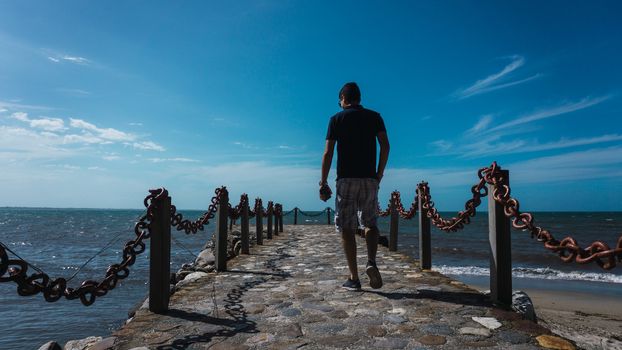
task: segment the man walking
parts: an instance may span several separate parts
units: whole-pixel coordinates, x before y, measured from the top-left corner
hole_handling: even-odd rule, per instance
[[[327,181],[332,161],[335,143],[337,144],[337,170],[335,223],[337,230],[341,232],[343,247],[346,257],[350,275],[342,287],[351,290],[361,290],[361,285],[358,275],[355,233],[358,228],[364,228],[367,247],[368,259],[366,270],[372,288],[381,288],[382,279],[376,264],[376,255],[378,240],[377,218],[378,190],[389,155],[389,143],[383,119],[377,112],[364,108],[360,104],[361,97],[358,85],[353,82],[345,84],[339,92],[339,106],[344,110],[331,117],[326,138],[326,144],[322,162],[322,171],[320,185],[320,198],[325,201],[330,198],[331,191]],[[377,168],[376,165],[376,139],[381,147]]]

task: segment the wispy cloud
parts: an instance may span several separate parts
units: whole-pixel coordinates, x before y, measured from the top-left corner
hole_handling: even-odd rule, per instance
[[[145,141],[143,142],[136,142],[132,143],[132,145],[135,149],[148,150],[157,151],[162,152],[166,150],[165,148],[151,141]]]
[[[524,124],[565,114],[587,108],[602,103],[611,97],[609,95],[595,98],[586,97],[576,102],[565,103],[559,106],[555,107],[542,109],[501,124],[494,127],[488,130],[490,132],[498,131],[504,129]]]
[[[474,134],[480,132],[484,130],[489,126],[492,121],[493,117],[491,114],[489,114],[481,116],[477,123],[470,129],[465,133],[469,134]]]
[[[484,79],[478,80],[473,84],[466,88],[458,90],[454,95],[459,99],[463,99],[480,94],[497,90],[521,84],[535,79],[541,76],[540,74],[536,74],[529,77],[507,82],[503,82],[511,73],[522,67],[525,63],[524,57],[518,55],[514,55],[509,58],[513,60],[500,71],[488,76]]]
[[[92,63],[92,61],[84,57],[72,55],[53,53],[47,56],[48,60],[54,63],[59,63],[66,62],[74,64],[83,65],[88,65]]]
[[[70,126],[74,128],[80,129],[88,136],[94,136],[99,138],[105,141],[132,141],[136,139],[136,136],[130,133],[128,133],[112,128],[100,128],[93,124],[85,121],[81,119],[70,118]]]
[[[187,158],[179,157],[175,157],[177,158],[149,158],[148,160],[154,163],[171,162],[178,162],[191,163],[195,163],[199,162],[198,160]]]
[[[90,92],[85,90],[72,88],[57,88],[56,91],[66,95],[78,97],[84,97],[92,94]]]
[[[21,112],[16,112],[11,115],[11,118],[17,120],[28,123],[32,128],[41,129],[48,131],[60,131],[66,129],[64,125],[64,120],[57,118],[52,118],[44,117],[37,119],[30,119],[27,113]]]

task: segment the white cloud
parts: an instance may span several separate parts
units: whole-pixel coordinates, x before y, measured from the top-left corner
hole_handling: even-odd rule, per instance
[[[109,161],[111,161],[120,159],[120,157],[116,155],[105,155],[107,156],[103,156],[102,159]]]
[[[135,122],[130,122],[132,123],[128,123],[128,125],[133,126],[143,126],[143,123]]]
[[[111,128],[100,128],[93,124],[80,119],[70,118],[70,126],[76,128],[81,129],[86,131],[90,131],[94,132],[97,137],[104,140],[120,142],[121,141],[133,141],[136,137],[135,135]]]
[[[161,152],[165,151],[165,148],[151,141],[146,141],[142,142],[135,142],[131,145],[136,149],[157,151]]]
[[[512,62],[505,66],[502,70],[483,79],[477,81],[472,85],[466,88],[459,90],[454,94],[460,99],[468,98],[472,96],[521,84],[540,77],[540,73],[527,78],[505,83],[498,84],[511,73],[524,65],[525,61],[524,57],[517,55],[511,56]]]
[[[487,115],[483,115],[473,127],[465,133],[469,134],[477,133],[487,128],[490,123],[492,122],[493,116],[489,114]]]
[[[47,59],[51,61],[51,62],[58,63],[66,62],[81,65],[87,65],[92,63],[93,62],[84,57],[64,54],[52,53],[52,54],[47,56]]]
[[[488,130],[488,131],[492,132],[508,128],[533,122],[534,121],[545,119],[561,115],[587,108],[602,103],[611,97],[609,96],[604,96],[595,98],[586,97],[576,102],[566,103],[556,107],[542,109],[496,126]]]
[[[59,61],[61,60],[54,57],[48,56],[47,58],[51,61],[57,63],[61,62]]]
[[[175,162],[194,163],[199,162],[198,160],[187,158],[178,157],[176,158],[149,158],[148,160],[154,163],[171,162]]]
[[[30,119],[27,113],[21,112],[17,112],[10,115],[13,119],[28,123],[32,128],[36,128],[41,129],[48,131],[60,131],[65,129],[63,120],[58,118],[51,118],[45,117],[38,119]]]
[[[446,140],[440,139],[442,140],[438,140],[431,142],[432,147],[433,146],[441,152],[446,152],[452,148],[453,144],[450,142]]]

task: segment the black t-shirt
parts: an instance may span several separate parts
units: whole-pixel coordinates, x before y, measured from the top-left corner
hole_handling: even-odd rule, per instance
[[[326,140],[337,140],[337,152],[338,156],[337,165],[337,179],[344,178],[376,178],[376,138],[378,134],[386,130],[383,120],[379,113],[362,107],[358,105],[346,109],[334,115],[330,120]]]

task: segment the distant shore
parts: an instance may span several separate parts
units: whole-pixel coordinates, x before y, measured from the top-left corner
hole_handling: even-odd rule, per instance
[[[609,295],[599,296],[597,300],[593,294],[534,288],[523,288],[533,302],[539,322],[558,335],[575,341],[580,348],[587,349],[622,349],[622,298]],[[490,286],[471,282],[468,285],[480,291],[488,290]],[[619,292],[622,296],[622,285]]]

